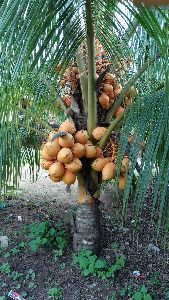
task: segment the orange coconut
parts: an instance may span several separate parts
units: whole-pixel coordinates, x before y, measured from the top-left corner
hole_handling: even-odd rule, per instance
[[[51,131],[48,136],[48,140],[51,141],[51,140],[55,133],[56,135],[56,132],[55,131]]]
[[[77,67],[73,67],[72,69],[74,74],[78,74],[79,72],[78,73],[78,68]]]
[[[66,84],[66,80],[64,79],[63,78],[60,82],[60,84],[62,87]]]
[[[86,144],[85,145],[85,157],[88,158],[92,158],[96,157],[96,148],[91,142]]]
[[[62,180],[64,183],[69,185],[74,183],[76,179],[76,174],[67,169],[66,170],[64,176],[63,175]]]
[[[118,187],[120,190],[124,190],[126,183],[126,177],[120,176],[119,175],[118,182]]]
[[[107,129],[104,127],[98,127],[94,129],[92,133],[92,134],[96,141],[97,140],[101,140],[101,139],[106,131]]]
[[[108,162],[110,163],[107,163],[104,167],[102,171],[102,180],[110,180],[114,178],[116,173],[116,165],[112,162]]]
[[[66,95],[62,97],[62,99],[64,103],[67,107],[70,107],[72,102],[71,96],[70,95]]]
[[[60,177],[60,178],[64,175],[65,171],[65,169],[64,164],[58,161],[54,162],[49,168],[49,175],[51,176],[58,177],[56,178]]]
[[[113,86],[110,84],[105,84],[103,87],[104,92],[109,95],[109,94],[113,93]]]
[[[57,156],[57,160],[62,163],[68,164],[69,163],[73,160],[73,155],[70,149],[68,148],[62,148],[59,152]]]
[[[50,179],[54,182],[60,182],[62,179],[63,178],[52,176],[49,175]]]
[[[115,79],[115,75],[108,73],[105,75],[105,80],[106,84],[113,84]]]
[[[114,93],[110,93],[112,94],[109,94],[109,98],[111,102],[112,100],[114,103],[115,96],[114,98]]]
[[[53,157],[50,157],[46,152],[44,147],[43,150],[40,152],[42,159],[49,161],[53,161]]]
[[[48,161],[44,159],[41,160],[41,165],[42,169],[48,170],[50,166],[55,162],[53,161]]]
[[[82,165],[81,161],[77,158],[73,158],[73,159],[69,164],[65,164],[66,169],[70,170],[72,172],[78,172],[82,169]]]
[[[99,97],[99,101],[102,107],[108,107],[109,105],[109,99],[108,95],[104,92],[103,91]]]
[[[55,158],[60,150],[60,147],[58,139],[56,139],[52,142],[50,142],[50,141],[46,143],[44,148],[48,156],[49,155],[51,157]]]
[[[121,172],[124,173],[126,172],[128,164],[128,157],[127,156],[123,158],[121,168]]]
[[[111,101],[105,105],[102,106],[103,109],[108,110],[109,110],[111,105]]]
[[[120,84],[116,85],[116,86],[113,93],[114,93],[115,98],[118,97],[122,90],[122,86],[123,85]]]
[[[75,142],[77,143],[84,144],[82,145],[86,144],[87,141],[89,137],[87,131],[85,130],[79,130],[81,131],[77,131],[74,137],[75,138]]]
[[[65,131],[71,134],[73,134],[77,131],[76,130],[74,123],[70,121],[66,121],[62,123],[59,128],[59,131]]]
[[[120,105],[116,111],[115,116],[116,119],[119,115],[122,115],[120,114],[124,112],[124,108],[122,107]]]
[[[106,164],[111,161],[111,158],[109,157],[105,158],[98,158],[93,161],[91,165],[91,166],[95,171],[100,172],[101,172]]]
[[[103,157],[103,153],[101,149],[102,148],[96,147],[96,157],[98,158],[99,157]]]
[[[133,96],[135,97],[137,95],[137,91],[135,89],[133,85],[127,93],[126,92],[126,97],[129,98]]]
[[[71,72],[70,68],[67,68],[65,72],[65,73],[69,80],[71,77]]]
[[[59,145],[64,148],[72,148],[74,145],[74,140],[73,136],[69,133],[68,132],[65,136],[59,137]]]
[[[85,153],[85,146],[79,143],[75,143],[72,149],[71,150],[73,154],[74,157],[79,158],[83,157]]]

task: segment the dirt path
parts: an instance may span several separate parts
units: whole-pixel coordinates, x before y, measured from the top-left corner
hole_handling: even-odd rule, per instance
[[[77,198],[77,182],[73,185],[71,185],[71,187],[70,192],[67,192],[67,190],[66,185],[62,182],[56,183],[50,180],[46,171],[40,169],[39,176],[36,182],[32,183],[29,176],[25,178],[24,173],[23,171],[23,174],[22,179],[20,183],[20,187],[18,192],[17,193],[18,198],[23,200],[24,201],[31,201],[39,203],[40,202],[51,202],[55,201],[67,204],[69,203],[71,204],[75,203],[75,199]]]

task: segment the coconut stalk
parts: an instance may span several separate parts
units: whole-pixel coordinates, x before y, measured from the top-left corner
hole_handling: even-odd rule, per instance
[[[88,125],[88,130],[89,138],[92,139],[92,132],[96,126],[97,107],[97,103],[95,87],[95,76],[96,72],[95,61],[95,53],[94,36],[94,32],[92,14],[91,0],[86,0],[86,18],[87,40],[88,60]]]

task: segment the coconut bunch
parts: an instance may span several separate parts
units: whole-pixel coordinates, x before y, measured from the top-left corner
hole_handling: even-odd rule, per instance
[[[91,165],[92,169],[98,172],[101,172],[101,175],[102,181],[107,180],[111,180],[115,178],[117,171],[117,159],[118,145],[117,140],[113,140],[111,137],[106,147],[102,154],[101,152],[99,156],[92,161]],[[124,189],[125,187],[126,180],[126,176],[128,165],[128,158],[129,157],[125,156],[122,161],[120,175],[118,179],[118,183],[119,189]],[[92,134],[94,138],[96,141],[100,141],[106,131],[106,127],[98,127],[93,130]]]
[[[80,80],[77,64],[78,63],[74,62],[70,64],[70,65],[66,70],[60,82],[61,87],[66,89],[67,93],[61,97],[63,102],[64,103],[66,107],[70,107],[72,103],[72,94],[77,90],[79,83],[79,78]],[[61,63],[55,69],[55,71],[57,71],[61,70],[60,73],[61,77],[62,75]]]
[[[86,130],[77,131],[73,122],[65,121],[60,126],[57,133],[53,131],[49,133],[47,142],[42,145],[41,150],[41,167],[49,172],[49,176],[52,181],[57,182],[63,181],[66,184],[70,185],[75,182],[77,173],[83,168],[81,158],[91,159],[96,158],[102,155],[102,150],[98,147],[94,145],[90,140]]]

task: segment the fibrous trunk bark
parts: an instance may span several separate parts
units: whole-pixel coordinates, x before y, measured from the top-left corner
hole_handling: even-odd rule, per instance
[[[90,250],[94,253],[98,255],[100,252],[101,247],[100,228],[100,214],[99,209],[97,203],[96,203],[92,205],[86,204],[79,205],[76,214],[75,225],[76,231],[74,232],[73,239],[73,250],[75,251],[79,251],[83,249]]]
[[[87,190],[85,185],[85,181],[81,178],[79,178],[78,181],[78,194],[79,192],[78,199],[78,206],[74,222],[73,248],[74,251],[79,251],[83,249],[90,250],[94,253],[98,255],[100,252],[101,248],[100,225],[100,212],[98,204],[99,203],[98,199],[95,198],[96,193],[92,196],[90,194]]]

